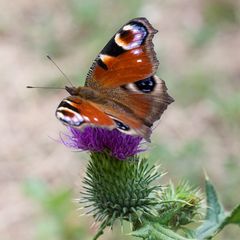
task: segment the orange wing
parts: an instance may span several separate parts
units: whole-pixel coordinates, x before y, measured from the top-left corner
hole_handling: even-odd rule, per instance
[[[125,85],[126,86],[120,88],[120,91],[116,91],[116,92],[112,97],[114,100],[128,107],[133,112],[133,116],[141,121],[145,126],[151,127],[156,120],[160,119],[161,115],[174,100],[167,92],[167,88],[164,81],[159,78],[155,75],[148,78],[129,84]]]
[[[143,18],[136,18],[127,23],[116,33],[99,54],[93,64],[87,76],[86,82],[86,86],[94,89],[101,93],[107,98],[122,106],[127,109],[131,119],[135,119],[138,123],[142,123],[140,128],[149,128],[144,130],[146,136],[154,122],[159,119],[168,105],[174,101],[167,93],[167,88],[164,81],[158,78],[155,73],[159,64],[153,47],[152,38],[157,31],[151,25],[147,19]],[[117,116],[120,118],[124,120],[124,116]]]
[[[86,126],[92,125],[101,127],[105,127],[109,129],[117,128],[118,130],[131,135],[139,135],[149,141],[151,130],[147,127],[142,125],[141,121],[132,117],[131,114],[122,112],[118,108],[108,104],[107,105],[86,100],[81,98],[77,96],[70,96],[63,100],[58,107],[56,111],[56,117],[62,122],[66,125],[79,129],[81,129]]]
[[[59,105],[56,111],[56,117],[66,125],[69,125],[75,128],[82,128],[83,125],[90,124],[111,128],[115,128],[115,122],[102,111],[102,109],[92,102],[85,100],[80,97],[76,96],[70,96],[66,98],[59,104]]]
[[[156,59],[156,55],[153,49],[153,45],[152,41],[153,35],[157,32],[145,18],[138,18],[130,21],[121,28],[113,37],[98,55],[88,73],[85,85],[98,90],[99,92],[103,88],[115,88],[123,85],[141,80],[151,76],[155,73],[158,66],[158,60]]]

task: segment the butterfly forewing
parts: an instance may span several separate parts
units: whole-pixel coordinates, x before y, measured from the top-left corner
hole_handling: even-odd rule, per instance
[[[67,125],[69,125],[76,128],[82,128],[83,126],[90,125],[96,125],[94,126],[113,128],[117,125],[116,124],[108,115],[104,113],[103,105],[97,104],[91,101],[86,100],[81,98],[78,96],[70,96],[62,101],[58,107],[56,111],[56,114],[57,118]]]
[[[145,18],[138,18],[130,21],[121,28],[111,39],[96,58],[87,76],[86,85],[99,90],[102,88],[113,88],[147,78],[155,73],[158,66],[158,60],[156,59],[156,55],[153,49],[153,45],[152,41],[153,35],[157,32]]]

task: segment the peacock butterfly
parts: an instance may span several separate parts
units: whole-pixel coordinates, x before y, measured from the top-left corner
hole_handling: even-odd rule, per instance
[[[151,128],[154,122],[159,119],[168,105],[174,101],[168,94],[165,82],[155,75],[159,63],[153,48],[152,38],[157,31],[152,26],[146,18],[135,18],[126,23],[112,38],[101,51],[94,61],[87,75],[84,87],[65,87],[70,96],[62,100],[56,111],[56,117],[63,123],[68,126],[78,129],[91,125],[111,129],[117,129],[125,134],[141,136],[150,142]]]

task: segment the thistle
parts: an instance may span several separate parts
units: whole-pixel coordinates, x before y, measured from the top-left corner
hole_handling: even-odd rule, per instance
[[[153,167],[149,168],[148,164],[146,163],[146,159],[139,159],[139,157],[131,157],[124,161],[120,161],[114,157],[110,157],[107,151],[100,153],[91,153],[91,160],[88,165],[86,175],[87,175],[84,180],[85,187],[84,198],[85,207],[90,209],[88,213],[92,213],[96,221],[100,221],[104,224],[112,227],[114,222],[118,219],[121,221],[126,220],[133,223],[135,221],[142,221],[141,217],[145,214],[154,214],[155,212],[154,207],[156,204],[155,198],[151,197],[151,194],[161,186],[155,185],[151,185],[153,181],[160,177],[159,173],[153,171]]]
[[[203,201],[203,196],[200,190],[192,187],[189,183],[185,181],[181,181],[175,188],[172,182],[166,187],[157,192],[157,195],[159,199],[159,204],[156,208],[158,211],[160,217],[159,221],[169,226],[170,228],[177,229],[192,222],[196,221],[195,217],[201,217],[201,212],[203,207],[202,205]]]
[[[163,187],[159,180],[163,174],[157,170],[155,166],[149,166],[148,162],[146,158],[141,158],[138,154],[146,149],[142,148],[143,139],[139,137],[124,134],[116,130],[111,130],[88,126],[82,131],[69,128],[70,133],[61,136],[62,143],[69,147],[82,151],[88,151],[91,157],[86,170],[86,175],[83,182],[84,188],[80,202],[85,208],[86,214],[92,215],[96,222],[99,226],[99,230],[93,239],[96,240],[103,234],[106,227],[113,227],[115,222],[119,220],[121,224],[125,221],[129,222],[132,226],[132,231],[131,235],[147,240],[164,240],[168,239],[175,240],[194,240],[211,239],[225,226],[230,223],[240,223],[240,209],[239,205],[231,214],[226,213],[218,199],[214,188],[208,178],[206,181],[206,200],[207,206],[203,208],[203,196],[199,190],[194,188],[186,182],[180,182],[176,187],[171,183]],[[188,227],[188,223],[197,222],[199,226],[195,229]],[[184,230],[180,236],[177,232],[180,229]],[[202,213],[204,209],[207,211],[204,218]]]

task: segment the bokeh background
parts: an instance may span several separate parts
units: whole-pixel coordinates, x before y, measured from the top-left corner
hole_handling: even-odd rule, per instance
[[[155,49],[160,60],[159,76],[166,81],[170,93],[176,100],[165,113],[154,133],[147,155],[151,161],[162,165],[168,172],[165,182],[170,178],[175,182],[185,178],[197,186],[203,186],[204,169],[214,182],[226,208],[230,209],[240,201],[240,170],[239,166],[240,146],[239,142],[240,98],[240,2],[233,0],[158,0],[146,1],[132,0],[115,1],[103,0],[44,0],[40,1],[22,0],[14,1],[0,0],[0,54],[1,58],[0,71],[1,102],[0,173],[0,238],[4,240],[20,239],[29,240],[67,240],[90,239],[97,227],[90,227],[92,222],[90,217],[80,216],[83,210],[77,211],[80,206],[73,200],[80,197],[81,183],[88,158],[87,154],[74,152],[58,143],[59,132],[66,129],[55,119],[54,112],[61,99],[68,94],[63,90],[35,90],[25,89],[26,85],[65,87],[66,82],[58,70],[47,60],[46,55],[51,55],[75,85],[83,84],[87,71],[96,55],[117,30],[126,22],[132,18],[140,16],[147,17],[159,32],[154,38]],[[230,225],[215,239],[239,239],[240,229]],[[129,239],[116,227],[113,232],[109,231],[102,239],[112,240]]]

